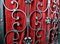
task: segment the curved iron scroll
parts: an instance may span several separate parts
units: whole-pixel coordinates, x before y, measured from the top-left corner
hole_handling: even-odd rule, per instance
[[[22,12],[27,20],[26,21],[26,25],[23,29],[18,31],[18,30],[14,28],[14,27],[16,23],[18,27],[20,24],[19,22],[14,22],[12,26],[13,30],[10,30],[10,31],[6,33],[5,38],[6,41],[6,37],[7,37],[9,33],[13,32],[17,34],[18,36],[18,38],[15,39],[15,38],[12,39],[17,41],[19,39],[19,32],[20,32],[24,31],[27,26],[27,35],[24,39],[24,43],[27,44],[31,44],[32,43],[32,39],[33,38],[29,37],[28,31],[29,33],[29,26],[32,30],[36,31],[36,34],[37,38],[40,38],[44,36],[38,35],[39,30],[40,31],[45,31],[46,32],[45,30],[42,30],[42,26],[41,22],[38,21],[42,19],[42,13],[47,11],[48,9],[48,16],[46,18],[46,22],[45,20],[46,24],[50,24],[52,21],[52,25],[53,25],[51,29],[53,29],[47,32],[48,34],[47,36],[49,36],[47,38],[49,43],[49,38],[51,37],[49,37],[51,33],[50,33],[52,30],[56,32],[56,29],[58,29],[58,22],[60,20],[56,17],[55,19],[54,16],[55,14],[59,15],[59,10],[60,8],[56,5],[54,4],[58,4],[59,5],[58,1],[59,3],[59,0],[57,0],[51,1],[54,3],[53,8],[55,8],[55,10],[53,11],[50,6],[51,0],[48,0],[47,8],[44,10],[40,10],[38,6],[39,5],[41,5],[42,8],[42,2],[38,2],[36,7],[37,9],[30,13],[30,11],[27,12],[27,16],[26,14],[23,10],[19,9],[18,10],[18,5],[19,5],[17,1],[16,0],[12,0],[11,3],[12,4],[14,4],[15,1],[16,5],[16,8],[12,9],[10,9],[4,4],[4,0],[2,0],[2,2],[4,6],[8,11],[12,11],[12,16],[11,14],[12,19],[17,20],[15,21],[19,20],[19,16],[15,16],[17,17],[15,19],[14,14],[17,10],[17,12]],[[36,12],[40,14],[40,18],[38,18],[38,16],[36,16],[37,22],[35,23],[36,27],[39,23],[40,25],[40,27],[36,29],[37,28],[33,28],[30,24],[30,18],[34,13],[35,12]],[[28,5],[29,6],[32,2],[34,0],[25,0],[26,5]],[[50,12],[54,13],[53,14],[53,18],[51,20],[50,17]],[[36,43],[41,42],[41,40],[37,40],[36,42],[35,40],[35,44],[38,44]],[[56,26],[57,27],[53,27],[55,22]],[[13,43],[17,43],[18,44],[17,42],[13,42]],[[53,32],[54,35],[53,36],[56,34],[54,33]]]
[[[41,11],[43,13],[43,12],[46,12],[48,10],[48,16],[47,15],[46,22],[47,24],[50,24],[52,22],[52,28],[51,28],[53,30],[52,28],[54,28],[54,32],[58,32],[55,30],[58,29],[58,21],[59,21],[59,18],[56,17],[56,18],[54,18],[55,14],[56,14],[57,17],[59,15],[59,10],[60,8],[58,7],[59,6],[59,0],[54,0],[54,1],[52,0],[53,3],[55,4],[53,6],[54,11],[51,9],[51,6],[50,6],[51,0],[48,0],[48,3],[47,6],[45,10],[41,10],[38,7],[39,4],[41,7],[44,6],[42,5],[42,2],[40,2],[37,5],[38,10]],[[48,31],[49,34],[47,35],[48,37],[47,38],[48,40],[47,41],[49,41],[49,37],[51,33],[50,33],[50,31]],[[52,19],[50,19],[50,14],[52,12],[53,13],[53,16]],[[53,44],[56,44],[56,43],[52,42]],[[56,27],[53,27],[56,24]],[[54,36],[55,34],[53,35]],[[48,43],[49,44],[49,42]],[[55,8],[55,9],[54,8]],[[57,37],[56,37],[57,38]]]

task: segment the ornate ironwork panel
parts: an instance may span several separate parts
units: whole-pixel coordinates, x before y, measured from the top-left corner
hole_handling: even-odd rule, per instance
[[[1,0],[0,3],[1,1],[0,7],[1,5],[0,12],[1,16],[0,17],[1,17],[0,20],[0,28],[2,33],[0,34],[2,38],[1,41],[4,41],[0,44],[60,44],[60,0]],[[5,32],[5,36],[4,34]]]

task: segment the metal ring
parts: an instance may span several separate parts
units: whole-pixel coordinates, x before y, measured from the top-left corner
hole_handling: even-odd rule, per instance
[[[15,2],[17,6],[15,7],[17,8],[11,9],[10,9],[5,5],[3,0],[2,1],[2,2],[5,8],[10,11],[14,11],[13,10],[18,8],[18,2],[16,0],[12,0],[12,3],[11,4]]]
[[[59,7],[56,6],[58,5],[53,5],[55,9],[54,11],[50,8],[50,11],[54,13],[58,14],[60,14],[56,11],[59,10]],[[57,8],[55,8],[55,7],[56,7]]]
[[[40,23],[40,27],[41,29],[42,27],[42,26],[40,22],[39,21],[37,22]],[[36,31],[36,29],[33,29],[30,25],[30,28]]]
[[[48,5],[47,8],[44,10],[40,10],[38,7],[39,3],[41,6],[41,2],[38,2],[37,5],[37,9],[42,12],[46,12],[48,8]]]
[[[15,9],[12,13],[12,18],[15,20],[19,20],[19,16],[18,15],[15,19],[14,14],[16,11],[21,12],[25,15],[26,18],[26,13],[23,11],[19,9]]]
[[[12,26],[13,29],[15,29],[14,26],[16,23],[18,27],[20,24],[19,22],[14,22]]]
[[[18,37],[14,40],[18,40],[19,38],[19,34],[17,30],[11,30],[7,32],[5,36],[5,40],[4,38],[5,42],[6,42],[6,38],[8,34],[12,32],[16,33]],[[6,43],[6,44],[7,44],[8,43]]]
[[[34,12],[38,12],[40,15],[41,17],[37,20],[41,20],[42,16],[41,11],[37,10],[34,10],[34,11],[30,13],[30,18],[31,16]]]
[[[19,22],[15,22],[12,26],[12,28],[15,30],[14,26],[16,23],[18,27],[20,24]],[[26,26],[22,29],[24,30],[20,30],[17,32],[21,32],[25,30]]]

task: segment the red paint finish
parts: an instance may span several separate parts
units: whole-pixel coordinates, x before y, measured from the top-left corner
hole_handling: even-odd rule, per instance
[[[6,18],[5,16],[6,22],[6,32],[7,32],[11,30],[12,30],[12,24],[16,21],[14,20],[13,20],[11,16],[11,12],[5,9],[5,14]],[[7,40],[6,38],[7,44],[12,44],[13,40],[12,39],[13,34],[9,34],[11,35],[8,35]],[[8,3],[12,1],[8,0],[7,1],[5,0],[5,3],[7,7],[12,8],[14,7],[10,4],[12,3]]]
[[[42,35],[42,37],[41,38],[37,38],[37,36],[35,36],[36,32],[35,34],[36,31],[35,30],[30,28],[29,31],[29,35],[32,39],[32,44],[36,44],[34,43],[38,40],[41,40],[41,42],[36,43],[39,44],[46,44],[47,43],[46,40],[46,30],[48,30],[49,31],[51,27],[51,24],[49,24],[47,25],[45,21],[48,14],[47,13],[48,11],[44,13],[42,13],[42,19],[41,20],[37,20],[42,24],[42,30],[44,31],[40,31],[39,30],[38,35]],[[17,12],[13,15],[16,15],[13,17],[19,16],[20,18],[20,19],[16,21],[16,20],[13,19],[11,15],[12,15],[12,12],[7,10],[8,9],[5,9],[5,13],[6,25],[6,33],[11,30],[13,30],[12,25],[14,22],[18,22],[22,25],[18,26],[16,26],[17,30],[23,30],[23,29],[26,25],[26,18],[24,14],[20,12]],[[30,5],[30,9],[29,7],[30,13],[35,10],[36,10],[36,4],[40,1],[42,2],[43,6],[44,7],[40,7],[40,6],[39,4],[39,9],[43,10],[46,9],[47,4],[47,0],[34,0],[33,1]],[[35,26],[35,24],[36,20],[37,21],[35,17],[37,16],[40,17],[39,13],[35,12],[36,13],[33,13],[30,19],[30,23],[31,27],[35,28],[37,28],[41,25]],[[23,41],[26,36],[27,36],[26,33],[26,29],[24,29],[24,31],[20,33],[19,34],[19,39],[17,40],[18,44],[24,44]],[[17,9],[20,9],[24,11],[26,13],[28,12],[26,11],[27,9],[25,2],[25,0],[17,0],[18,4],[19,4],[19,8]],[[5,0],[5,3],[7,7],[11,9],[15,8],[16,4],[14,3],[12,6],[11,1],[13,0]],[[6,42],[7,40],[7,44],[12,44],[13,42],[12,37],[14,36],[14,32],[13,35],[11,32],[7,37]],[[50,16],[52,19],[52,14],[50,12]],[[51,5],[52,5],[52,4],[51,3]],[[37,30],[38,29],[36,29],[36,30]],[[50,34],[50,33],[49,32],[49,34]]]

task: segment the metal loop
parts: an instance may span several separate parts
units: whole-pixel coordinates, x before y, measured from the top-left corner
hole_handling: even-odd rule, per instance
[[[30,13],[30,18],[31,16],[34,12],[38,12],[40,15],[41,17],[37,20],[41,20],[42,19],[42,15],[40,11],[36,10]],[[30,25],[30,28],[36,31],[36,29],[31,27]]]
[[[3,0],[1,0],[5,8],[10,11],[14,11],[14,9],[18,9],[18,2],[16,0],[12,0],[11,3],[12,4],[15,2],[17,6],[15,7],[17,8],[11,9],[10,9],[5,5]]]
[[[38,2],[37,5],[37,9],[41,12],[46,12],[48,8],[48,5],[47,8],[44,10],[40,10],[38,7],[39,3],[41,6],[41,2]]]
[[[42,31],[42,29],[40,27],[38,30],[37,28],[36,34],[37,37],[40,38],[42,37],[42,35],[38,35],[37,33],[40,31]]]
[[[19,20],[19,16],[18,15],[15,19],[14,14],[14,13],[18,11],[18,12],[22,12],[25,16],[26,18],[26,13],[23,11],[19,9],[14,9],[14,11],[12,13],[12,18],[15,20]]]
[[[37,21],[40,25],[40,27],[38,28],[42,28],[42,24],[38,21]],[[35,29],[30,26],[30,28],[34,30],[35,31],[37,30]]]
[[[15,30],[14,26],[17,24],[18,27],[20,24],[19,22],[15,22],[12,26],[13,29]],[[25,30],[26,26],[23,28],[24,29],[17,31],[19,32],[23,32]]]
[[[55,13],[59,13],[55,10],[54,12],[50,7],[51,12]]]
[[[50,11],[54,13],[58,14],[60,13],[56,10],[59,10],[59,7],[57,5],[53,5],[53,8],[55,8],[54,12],[50,7]]]
[[[30,13],[30,18],[31,16],[34,12],[38,12],[40,14],[40,18],[37,20],[41,20],[42,16],[42,15],[41,11],[37,10],[34,10],[34,11]]]
[[[12,26],[13,29],[16,29],[13,27],[17,24],[18,27],[20,24],[19,22],[14,22]]]
[[[42,28],[42,24],[39,22],[40,23],[40,27],[36,30],[36,36],[39,38],[43,37],[42,36],[37,34],[39,31],[43,31]]]
[[[17,30],[11,30],[7,32],[5,36],[5,42],[6,42],[6,38],[9,33],[13,32],[17,34],[17,38],[14,40],[18,40],[19,38],[19,34]],[[8,43],[6,43],[6,44],[7,44]]]

